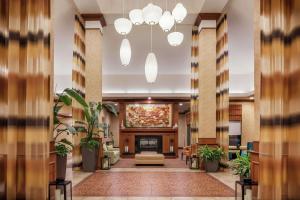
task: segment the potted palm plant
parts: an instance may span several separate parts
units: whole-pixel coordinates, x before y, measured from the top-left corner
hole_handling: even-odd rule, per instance
[[[75,121],[75,127],[78,132],[85,133],[85,137],[81,138],[80,144],[81,148],[83,168],[83,171],[92,172],[96,170],[98,154],[100,143],[99,144],[100,133],[104,131],[103,129],[104,125],[99,120],[100,114],[104,108],[109,112],[117,116],[117,111],[113,105],[99,102],[91,102],[87,103],[81,95],[75,91],[67,88],[66,93],[78,102],[82,106],[84,115],[84,121]]]
[[[251,182],[250,175],[250,160],[248,155],[243,155],[241,156],[238,152],[237,154],[237,158],[233,160],[231,167],[235,175],[239,175],[240,176],[240,180],[246,182]]]
[[[214,172],[218,171],[219,167],[219,163],[222,157],[224,157],[225,154],[222,148],[211,148],[206,145],[205,145],[198,150],[198,155],[202,161],[204,161],[205,168],[206,172]]]
[[[77,133],[76,129],[72,126],[67,123],[63,122],[59,117],[61,109],[65,106],[70,106],[72,102],[72,100],[70,96],[64,91],[61,93],[56,93],[57,97],[53,108],[53,120],[54,126],[53,130],[55,134],[54,141],[56,153],[56,177],[57,181],[64,181],[65,179],[66,174],[67,156],[72,150],[73,148],[73,144],[66,137],[66,136],[71,134],[73,135]]]

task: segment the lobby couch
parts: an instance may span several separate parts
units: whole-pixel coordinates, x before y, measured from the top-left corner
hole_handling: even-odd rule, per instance
[[[106,156],[110,157],[111,161],[111,163],[112,165],[118,162],[120,158],[120,152],[119,148],[115,148],[111,145],[109,145],[103,144],[103,150],[104,156]]]

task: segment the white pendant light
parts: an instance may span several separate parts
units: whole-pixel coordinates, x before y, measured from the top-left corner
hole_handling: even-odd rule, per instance
[[[160,27],[162,28],[164,32],[166,32],[170,31],[174,24],[175,23],[174,18],[169,11],[165,11],[162,16],[159,22]]]
[[[134,9],[129,12],[129,17],[131,21],[134,25],[139,25],[143,24],[144,21],[143,16],[143,11],[140,9]]]
[[[158,70],[157,60],[155,54],[152,52],[150,52],[147,56],[145,64],[145,73],[146,79],[148,83],[154,83],[156,81]]]
[[[155,5],[151,3],[150,3],[145,7],[143,9],[143,16],[145,23],[149,24],[150,25],[154,25],[158,23],[162,15],[162,9],[160,7]]]
[[[154,83],[156,80],[158,72],[158,66],[156,57],[152,50],[152,25],[151,27],[150,45],[150,53],[148,53],[145,63],[145,76],[148,83]]]
[[[184,38],[184,35],[180,32],[175,32],[177,31],[170,33],[169,33],[167,37],[167,39],[170,45],[173,46],[179,46],[182,42]]]
[[[127,66],[130,62],[131,58],[131,47],[128,39],[124,38],[121,43],[120,50],[120,56],[121,62],[123,66]]]
[[[124,0],[122,0],[123,17],[121,18],[116,19],[114,22],[114,26],[117,32],[122,35],[126,35],[131,31],[132,27],[132,23],[129,19],[125,18],[125,11],[124,4]]]
[[[175,7],[172,12],[173,17],[174,15],[175,20],[177,23],[181,23],[183,21],[187,14],[187,10],[186,9],[183,5],[182,3],[177,3]]]
[[[126,35],[130,32],[132,28],[132,24],[131,21],[126,18],[119,18],[114,21],[114,26],[117,32],[122,35]]]

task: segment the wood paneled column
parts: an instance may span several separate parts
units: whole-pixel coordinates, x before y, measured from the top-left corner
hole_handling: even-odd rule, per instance
[[[102,101],[102,33],[101,33],[99,28],[90,28],[86,30],[86,83],[86,99],[89,103],[90,101],[97,102]]]
[[[216,20],[203,20],[200,25],[199,30],[199,131],[198,138],[216,138]]]

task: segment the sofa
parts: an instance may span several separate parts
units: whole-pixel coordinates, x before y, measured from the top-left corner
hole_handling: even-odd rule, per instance
[[[110,157],[111,161],[111,163],[112,165],[118,162],[120,158],[120,152],[119,148],[114,148],[113,145],[109,145],[103,144],[103,152],[104,156],[106,156]]]

